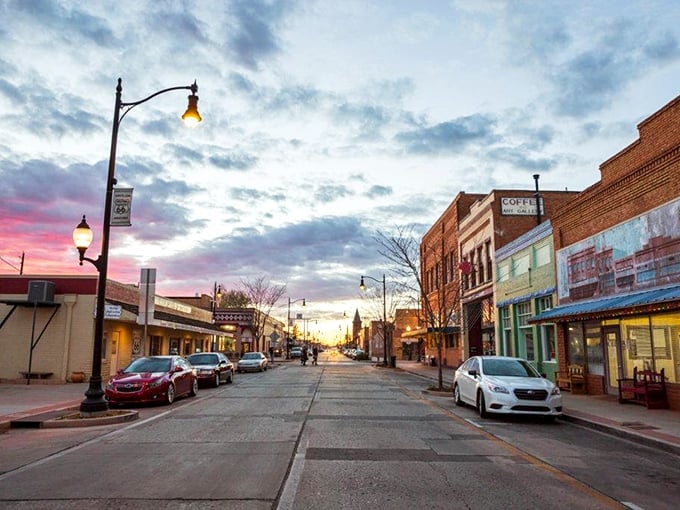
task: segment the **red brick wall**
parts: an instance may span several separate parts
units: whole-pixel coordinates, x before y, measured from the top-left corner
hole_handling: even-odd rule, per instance
[[[605,162],[600,166],[602,180],[587,189],[570,204],[557,211],[552,220],[556,250],[572,244],[657,207],[680,196],[680,96],[639,125],[640,139]]]

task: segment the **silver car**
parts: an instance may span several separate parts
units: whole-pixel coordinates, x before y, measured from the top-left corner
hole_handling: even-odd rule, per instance
[[[486,419],[491,413],[506,414],[530,414],[544,416],[551,419],[562,414],[562,396],[558,387],[539,373],[528,361],[519,358],[496,356],[475,356],[470,358],[455,371],[453,383],[453,397],[457,405],[469,404],[476,407],[481,417]]]
[[[266,371],[268,367],[268,361],[266,356],[260,352],[246,352],[237,363],[237,371],[240,373],[246,371]]]

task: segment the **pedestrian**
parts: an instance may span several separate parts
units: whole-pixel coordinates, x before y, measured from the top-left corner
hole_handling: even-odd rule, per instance
[[[301,364],[306,367],[306,363],[308,358],[308,351],[307,346],[303,346],[301,353]]]
[[[316,346],[314,346],[312,351],[313,361],[313,365],[318,365],[318,347]]]

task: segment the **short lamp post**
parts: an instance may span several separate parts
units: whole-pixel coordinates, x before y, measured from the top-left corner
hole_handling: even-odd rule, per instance
[[[85,398],[80,405],[80,414],[84,417],[90,417],[99,416],[107,412],[108,408],[102,387],[101,366],[101,359],[103,343],[104,319],[110,228],[112,209],[113,188],[116,183],[115,172],[117,141],[120,122],[131,109],[159,95],[176,90],[190,90],[192,94],[188,98],[188,108],[181,118],[188,126],[193,127],[202,120],[197,108],[198,97],[195,92],[199,89],[195,81],[192,85],[167,88],[154,93],[140,101],[132,102],[125,102],[121,101],[122,87],[122,81],[119,77],[116,92],[111,142],[102,233],[101,253],[96,260],[85,256],[86,251],[93,240],[93,234],[84,215],[81,221],[73,232],[73,240],[79,252],[80,265],[87,261],[94,265],[99,274],[98,279],[94,341],[93,347],[92,372],[89,382],[89,386],[85,393]]]
[[[363,290],[367,289],[364,283],[365,278],[372,280],[378,283],[382,283],[383,293],[383,315],[382,324],[383,346],[383,364],[388,367],[387,356],[387,326],[386,303],[386,285],[385,274],[383,274],[382,279],[383,280],[379,280],[370,276],[361,276],[360,284],[359,288]]]
[[[287,326],[286,350],[286,359],[290,359],[290,336],[291,308],[291,304],[293,304],[301,301],[304,308],[306,306],[306,302],[305,298],[303,298],[291,301],[291,297],[288,297],[288,303]]]
[[[222,297],[222,286],[217,284],[215,281],[213,289],[213,295],[211,301],[212,324],[215,324],[215,313],[217,309]],[[215,335],[214,333],[211,349],[214,353],[217,349],[217,344],[218,342],[216,333]]]

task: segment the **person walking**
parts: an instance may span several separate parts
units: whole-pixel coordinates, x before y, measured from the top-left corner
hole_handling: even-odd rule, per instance
[[[314,346],[312,351],[312,355],[313,359],[312,364],[316,366],[317,364],[318,366],[318,347],[316,346]]]
[[[303,346],[301,354],[301,364],[306,367],[306,363],[308,358],[308,351],[307,346]]]

